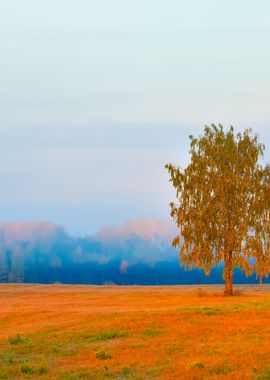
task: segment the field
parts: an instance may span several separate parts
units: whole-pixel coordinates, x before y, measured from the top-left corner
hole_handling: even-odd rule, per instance
[[[51,285],[12,285],[0,284],[0,379],[54,379],[58,380],[93,379],[244,379],[270,379],[270,287],[266,285],[260,286],[237,286],[237,297],[227,298],[222,296],[223,287],[218,286],[130,287],[106,287]]]

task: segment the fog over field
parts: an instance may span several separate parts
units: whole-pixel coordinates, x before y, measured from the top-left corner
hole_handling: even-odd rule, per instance
[[[213,269],[209,278],[198,270],[186,271],[180,266],[177,250],[171,247],[171,241],[177,231],[172,223],[154,219],[150,220],[142,219],[132,220],[115,227],[105,226],[91,236],[78,237],[68,234],[64,228],[48,222],[9,222],[0,224],[0,282],[54,283],[66,283],[135,285],[184,284],[222,283],[222,266]],[[254,276],[247,279],[244,274],[235,271],[235,283],[258,283]]]

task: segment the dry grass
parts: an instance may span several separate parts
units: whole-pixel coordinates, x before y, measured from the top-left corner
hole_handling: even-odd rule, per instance
[[[269,358],[270,336],[270,286],[253,286],[237,287],[238,296],[233,298],[223,297],[223,286],[141,287],[110,287],[23,285],[0,285],[0,379],[61,379],[65,380],[90,379],[217,379],[270,379],[270,362]]]

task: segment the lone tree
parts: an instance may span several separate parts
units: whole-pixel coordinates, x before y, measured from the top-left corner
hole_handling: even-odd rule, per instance
[[[265,147],[258,141],[258,137],[250,128],[237,135],[232,127],[225,131],[222,125],[213,125],[204,127],[204,134],[196,138],[190,135],[190,154],[191,162],[184,170],[172,164],[165,165],[170,175],[170,180],[176,190],[177,203],[170,203],[172,217],[179,228],[179,235],[172,241],[173,247],[179,247],[180,253],[180,263],[190,270],[194,266],[203,269],[207,276],[212,268],[220,262],[224,262],[224,268],[223,277],[226,283],[225,294],[229,296],[233,295],[233,272],[235,267],[241,268],[249,277],[254,271],[260,279],[267,277],[270,269],[270,166],[261,164]]]

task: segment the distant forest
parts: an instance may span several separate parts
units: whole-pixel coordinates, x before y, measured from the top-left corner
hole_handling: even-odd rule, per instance
[[[108,236],[100,235],[81,237],[73,237],[66,233],[64,229],[49,223],[34,222],[30,223],[0,223],[0,282],[5,283],[9,282],[22,283],[42,283],[46,284],[57,283],[71,284],[120,285],[162,285],[185,284],[203,284],[222,283],[222,266],[213,269],[209,277],[205,276],[203,271],[195,269],[188,271],[180,267],[177,250],[171,247],[171,239],[167,236],[157,236],[153,239],[149,239],[130,233],[123,236]],[[254,276],[248,278],[236,269],[234,277],[235,283],[259,283]]]

